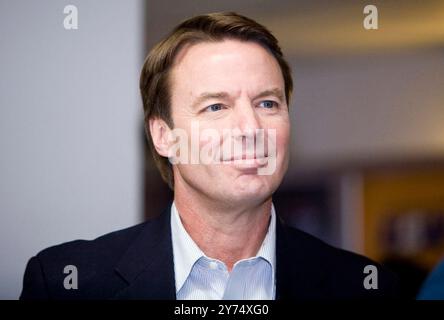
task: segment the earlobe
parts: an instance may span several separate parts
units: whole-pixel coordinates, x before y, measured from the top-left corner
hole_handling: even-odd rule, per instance
[[[160,155],[164,157],[168,157],[168,149],[169,145],[168,140],[168,134],[170,130],[168,126],[165,121],[159,118],[153,118],[149,120],[149,128],[153,143],[156,150]]]

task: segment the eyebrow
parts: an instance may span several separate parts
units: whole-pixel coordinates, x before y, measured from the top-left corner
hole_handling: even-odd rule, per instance
[[[268,96],[274,96],[280,100],[281,102],[285,101],[284,96],[284,95],[281,89],[277,88],[273,88],[273,89],[266,90],[260,93],[253,98],[253,100],[254,100]]]
[[[212,92],[214,93],[209,92],[205,92],[201,94],[200,94],[196,100],[194,101],[192,105],[193,109],[196,108],[203,102],[210,99],[227,99],[229,96],[230,95],[226,92]]]
[[[201,94],[200,94],[193,103],[192,106],[193,108],[197,108],[200,104],[207,100],[212,99],[227,99],[231,96],[226,92],[205,92]],[[280,100],[280,102],[285,101],[284,96],[284,95],[281,89],[277,88],[273,88],[271,89],[265,90],[253,97],[253,101],[254,100],[268,96],[274,96]]]

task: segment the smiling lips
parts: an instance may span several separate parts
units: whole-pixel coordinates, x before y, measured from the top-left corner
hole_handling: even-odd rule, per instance
[[[268,161],[268,155],[266,155],[258,157],[255,155],[248,155],[248,158],[245,154],[241,156],[234,156],[228,159],[223,159],[221,163],[233,165],[240,168],[257,168],[262,167],[266,165]]]
[[[222,156],[221,161],[224,162],[240,161],[245,160],[252,160],[259,159],[257,160],[269,158],[268,157],[268,155],[266,152],[262,155],[263,154],[258,155],[253,152],[250,153],[238,154],[237,154],[230,157],[224,158]]]

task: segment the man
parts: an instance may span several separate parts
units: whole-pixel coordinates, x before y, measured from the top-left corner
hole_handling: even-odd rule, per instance
[[[290,133],[289,102],[293,84],[290,69],[273,35],[265,28],[252,20],[234,13],[215,13],[195,17],[182,23],[150,52],[143,67],[140,84],[144,107],[147,136],[157,165],[164,179],[174,191],[174,202],[158,217],[137,226],[109,234],[92,241],[75,241],[46,249],[30,260],[25,273],[21,298],[94,299],[305,299],[393,297],[396,293],[396,282],[392,274],[368,259],[330,246],[307,234],[284,225],[276,215],[271,196],[281,182],[288,166]],[[66,275],[62,272],[66,266],[75,266],[78,278],[75,289],[66,288]],[[368,281],[367,267],[373,268],[372,281]]]

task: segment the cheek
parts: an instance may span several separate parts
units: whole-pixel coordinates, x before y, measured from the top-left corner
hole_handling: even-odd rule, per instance
[[[290,129],[288,125],[282,127],[277,130],[277,136],[276,138],[277,142],[277,146],[279,150],[286,149],[290,148],[289,147],[290,137]]]
[[[275,130],[276,140],[276,145],[275,143],[277,153],[284,154],[282,153],[288,152],[289,145],[290,141],[290,125],[289,121],[285,120],[286,121],[280,121],[275,123],[274,122],[272,126],[269,126],[269,129],[271,129]]]
[[[290,155],[290,125],[285,125],[287,126],[282,126],[278,131],[277,129],[276,145],[277,161],[277,165],[278,171],[286,172],[289,163]]]

